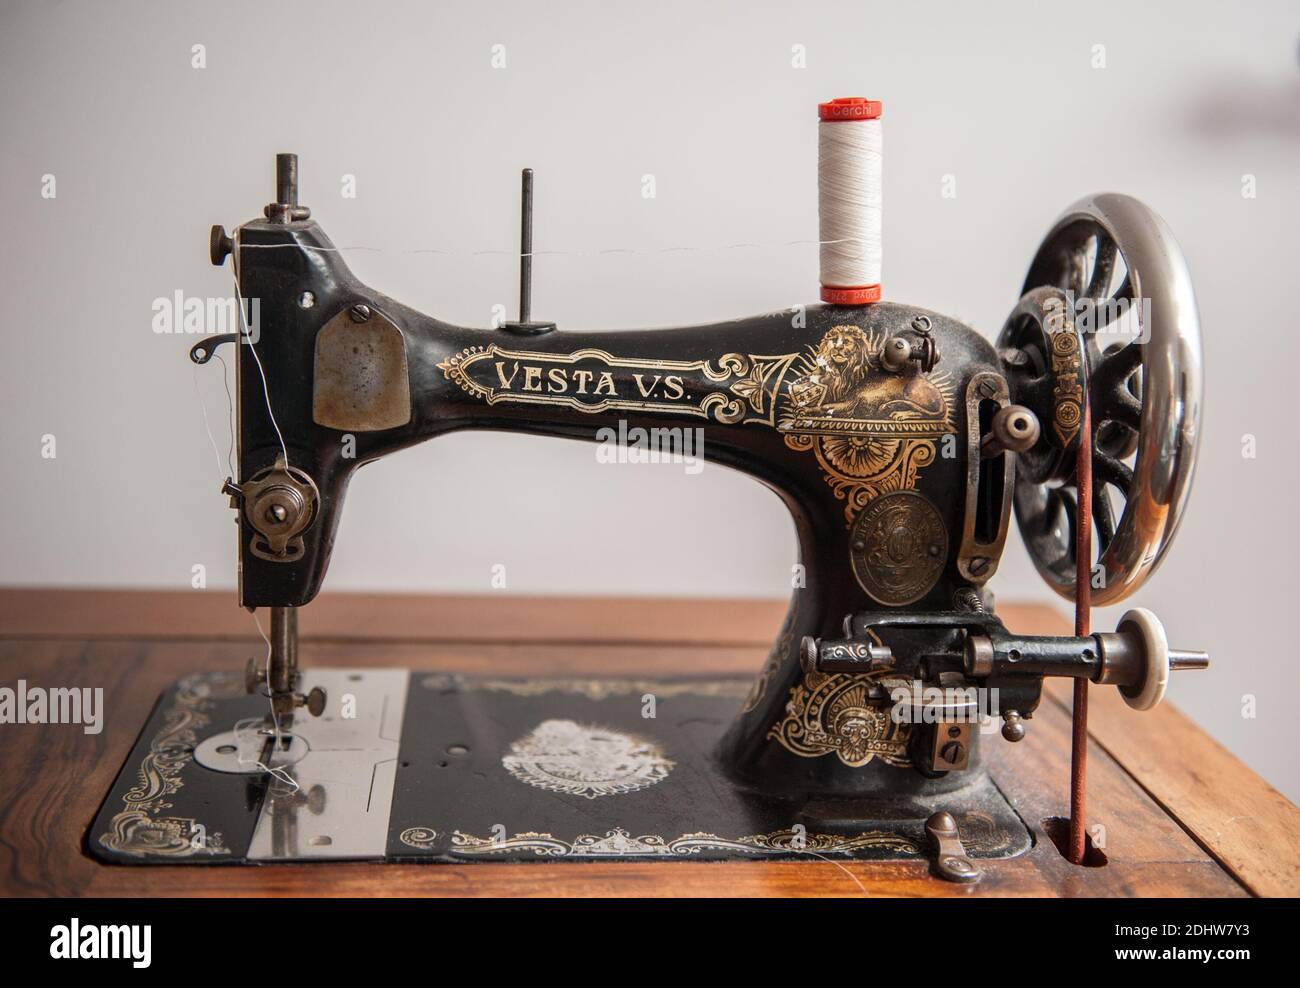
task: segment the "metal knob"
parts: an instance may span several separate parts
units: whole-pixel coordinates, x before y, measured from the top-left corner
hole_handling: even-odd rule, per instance
[[[212,225],[210,233],[210,241],[209,246],[211,263],[215,266],[222,266],[226,257],[233,252],[233,243],[222,225]]]
[[[982,458],[988,459],[1009,451],[1022,454],[1032,448],[1040,437],[1040,424],[1033,412],[1023,405],[1006,405],[994,415],[990,425],[990,431],[982,438],[980,449]]]
[[[800,651],[801,665],[805,672],[818,671],[825,673],[848,672],[858,674],[873,673],[893,669],[896,659],[888,646],[868,641],[847,639],[843,640],[822,639],[806,636],[801,640]]]
[[[325,690],[318,686],[310,690],[306,697],[305,705],[309,713],[314,717],[319,717],[324,711],[326,705],[327,697]]]
[[[1093,678],[1093,682],[1117,685],[1126,704],[1137,710],[1150,710],[1161,702],[1166,691],[1169,675],[1173,671],[1207,669],[1210,663],[1208,653],[1201,651],[1170,649],[1163,625],[1150,610],[1135,607],[1121,617],[1115,632],[1094,636],[1100,645],[1099,668]]]
[[[912,348],[910,344],[905,338],[898,336],[893,336],[881,347],[879,359],[882,367],[889,372],[896,373],[906,367],[912,356]]]

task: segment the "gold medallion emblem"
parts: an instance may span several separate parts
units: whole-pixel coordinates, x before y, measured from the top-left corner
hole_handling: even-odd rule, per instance
[[[878,497],[860,514],[851,531],[851,562],[855,577],[864,590],[879,603],[891,606],[901,606],[915,602],[929,592],[940,575],[947,557],[948,543],[947,531],[938,512],[924,496],[914,491],[899,491]]]

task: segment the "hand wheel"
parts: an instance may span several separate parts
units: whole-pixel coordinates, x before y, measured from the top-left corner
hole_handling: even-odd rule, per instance
[[[1017,462],[1014,501],[1019,528],[1038,572],[1063,598],[1074,599],[1076,569],[1074,528],[1077,499],[1073,451],[1084,438],[1094,444],[1092,505],[1096,553],[1092,597],[1094,605],[1112,604],[1132,594],[1157,567],[1172,540],[1188,496],[1196,458],[1202,397],[1202,365],[1198,314],[1190,276],[1181,252],[1165,223],[1138,200],[1119,194],[1100,194],[1077,202],[1056,221],[1031,262],[1019,302],[997,341],[1013,402],[1030,407],[1044,424],[1038,442]],[[1091,415],[1091,435],[1080,437],[1082,388],[1087,391]],[[1097,337],[1136,328],[1135,338],[1102,347]]]

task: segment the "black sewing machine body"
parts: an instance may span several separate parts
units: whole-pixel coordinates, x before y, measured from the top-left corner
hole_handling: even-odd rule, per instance
[[[940,848],[938,872],[957,882],[978,877],[956,834],[961,825],[971,857],[1020,854],[1031,838],[979,765],[980,714],[1002,717],[1002,736],[1019,742],[1049,674],[1118,685],[1140,710],[1159,701],[1169,669],[1203,667],[1203,656],[1170,652],[1154,617],[1130,611],[1116,633],[1054,638],[1015,637],[996,618],[985,585],[997,570],[1014,504],[1037,564],[1062,593],[1070,546],[1050,523],[1068,489],[1083,397],[1091,388],[1097,456],[1112,465],[1102,479],[1140,506],[1120,521],[1096,505],[1100,564],[1118,574],[1111,598],[1125,595],[1158,563],[1186,494],[1195,437],[1183,418],[1199,396],[1199,364],[1177,376],[1186,393],[1168,393],[1166,353],[1188,351],[1185,326],[1106,355],[1059,309],[1063,287],[1103,292],[1117,252],[1127,251],[1130,280],[1166,253],[1141,206],[1117,196],[1101,213],[1069,213],[1042,250],[997,350],[970,327],[922,308],[886,302],[853,307],[816,305],[706,326],[601,332],[569,331],[530,321],[530,173],[526,173],[520,321],[495,329],[460,328],[414,311],[360,283],[296,196],[296,158],[281,156],[277,201],[230,238],[213,228],[213,263],[233,254],[245,326],[239,335],[202,341],[190,353],[201,364],[224,342],[237,345],[238,475],[224,487],[238,513],[239,602],[272,611],[267,665],[251,663],[241,688],[221,679],[185,679],[162,702],[141,740],[140,769],[178,739],[194,756],[167,761],[159,791],[133,785],[129,762],[93,827],[91,848],[113,860],[224,859],[273,860],[321,857],[780,856],[815,850],[878,858]],[[776,492],[791,512],[800,545],[790,609],[768,660],[752,682],[642,681],[617,668],[598,680],[542,682],[297,669],[296,615],[322,588],[352,472],[383,455],[448,432],[487,428],[606,443],[653,439],[661,452],[685,452],[747,473]],[[1177,406],[1166,447],[1191,446],[1152,495],[1150,454],[1131,469],[1119,463],[1157,426],[1133,415],[1132,403],[1153,420]],[[227,844],[192,844],[194,819],[159,801],[185,781],[195,814],[223,806]],[[263,750],[250,761],[234,723],[270,702]],[[370,718],[350,727],[322,714],[340,700],[361,698]],[[1077,251],[1104,242],[1087,222],[1115,234],[1088,269]],[[372,779],[366,801],[335,786],[340,776]],[[645,720],[645,698],[662,698],[668,717]],[[488,838],[506,812],[527,826]],[[599,805],[609,832],[584,832]],[[1151,387],[1132,390],[1139,362]],[[253,787],[236,800],[231,776]],[[1030,473],[1017,484],[1017,453]],[[537,803],[536,789],[564,795]]]
[[[983,608],[978,589],[995,572],[1009,517],[1010,477],[1000,461],[972,476],[968,467],[992,413],[1010,402],[994,348],[969,327],[924,309],[890,303],[850,308],[818,305],[716,324],[653,330],[519,332],[457,327],[413,311],[358,282],[317,224],[256,222],[240,228],[240,281],[245,298],[262,300],[258,342],[238,348],[241,382],[276,381],[274,423],[260,387],[241,385],[239,458],[243,482],[274,469],[284,435],[290,465],[313,479],[320,504],[292,561],[259,550],[262,536],[241,511],[241,602],[250,607],[307,605],[324,579],[349,479],[359,466],[411,444],[461,429],[496,429],[596,442],[614,430],[702,430],[703,456],[753,476],[777,492],[792,514],[800,547],[795,591],[787,623],[748,705],[752,727],[733,731],[728,758],[753,784],[786,788],[796,779],[814,789],[862,793],[875,772],[857,757],[814,759],[813,766],[763,737],[781,716],[801,672],[797,650],[804,637],[837,637],[848,615],[891,607],[926,613]],[[927,371],[914,359],[891,371],[879,359],[886,340],[931,347],[937,361]],[[881,785],[893,791],[903,774],[919,790],[953,785],[890,767]],[[923,647],[901,653],[890,676],[912,682]],[[1025,715],[1036,705],[1037,691],[1017,701]],[[891,762],[910,761],[899,740]],[[928,631],[937,641],[952,628]]]
[[[721,323],[679,328],[598,332],[557,330],[536,335],[454,326],[415,311],[356,281],[320,227],[310,221],[285,225],[257,222],[241,227],[241,283],[246,298],[261,302],[257,344],[239,349],[241,483],[272,467],[281,451],[278,423],[293,466],[311,475],[321,495],[318,513],[302,537],[303,555],[291,560],[269,560],[247,550],[256,533],[244,520],[241,549],[243,606],[302,606],[314,599],[324,579],[348,481],[356,468],[406,446],[461,429],[493,429],[600,442],[605,428],[704,430],[705,457],[762,480],[782,497],[794,516],[813,597],[839,592],[844,614],[871,603],[849,574],[849,525],[866,499],[882,492],[916,488],[934,506],[951,537],[933,585],[888,603],[951,607],[953,593],[968,582],[954,569],[963,525],[967,429],[967,392],[976,376],[1006,403],[1005,386],[993,346],[968,327],[922,308],[887,303],[851,308],[818,305]],[[919,338],[918,321],[935,343],[941,360],[928,373],[911,364],[895,374],[881,369],[875,353],[888,338]],[[851,376],[843,396],[797,400],[800,387],[830,389]],[[261,371],[277,383],[275,424],[259,384]],[[329,348],[319,340],[326,327],[340,342]],[[392,406],[401,424],[385,425],[382,418]],[[824,567],[832,578],[812,587]],[[815,367],[818,356],[836,363]]]

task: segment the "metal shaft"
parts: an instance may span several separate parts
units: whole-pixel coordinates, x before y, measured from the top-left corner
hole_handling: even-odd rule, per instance
[[[271,607],[271,652],[269,660],[268,677],[273,697],[291,694],[295,689],[298,671],[298,658],[297,609],[293,607]]]
[[[279,153],[276,157],[276,202],[282,205],[293,206],[298,206],[298,158],[296,154],[290,153]]]
[[[1170,670],[1203,670],[1209,667],[1210,661],[1207,651],[1171,650],[1169,654]]]
[[[1075,636],[1080,637],[1090,635],[1091,575],[1092,438],[1089,406],[1085,390],[1078,453],[1076,463],[1077,502],[1076,531],[1076,585]],[[1084,864],[1086,852],[1086,796],[1088,689],[1088,678],[1077,678],[1073,686],[1070,804],[1068,860],[1077,865]]]
[[[527,324],[530,320],[533,229],[533,169],[525,168],[522,172],[521,205],[520,287],[519,314],[520,323]]]

